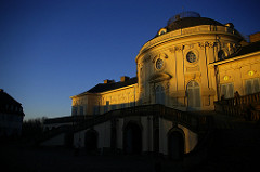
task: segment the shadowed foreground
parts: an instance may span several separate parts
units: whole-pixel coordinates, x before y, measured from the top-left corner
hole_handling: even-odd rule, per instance
[[[59,148],[37,148],[27,147],[7,146],[3,147],[2,145],[1,150],[1,157],[0,162],[3,163],[1,166],[6,168],[6,171],[67,171],[71,171],[75,172],[79,171],[100,172],[106,171],[110,172],[128,172],[155,171],[155,163],[158,162],[153,156],[142,155],[144,156],[136,155],[85,155],[83,150],[80,151],[81,155],[77,156],[74,156],[74,149]],[[160,160],[163,164],[164,168],[171,169],[181,169],[181,163],[176,163],[174,164],[168,160],[164,161]],[[163,171],[167,171],[166,169]]]

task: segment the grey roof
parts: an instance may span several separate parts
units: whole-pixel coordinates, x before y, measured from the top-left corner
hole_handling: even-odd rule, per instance
[[[117,82],[103,83],[96,84],[94,87],[87,91],[80,94],[80,95],[86,93],[100,93],[108,91],[115,90],[120,88],[127,87],[129,85],[134,84],[138,82],[138,78],[137,77],[133,77],[128,80],[122,82],[122,81]]]
[[[167,23],[169,24],[166,26],[168,32],[173,30],[177,30],[183,28],[194,27],[192,26],[207,25],[222,26],[224,25],[210,18],[202,17],[183,17],[185,18],[180,18],[180,19],[171,23]]]
[[[260,41],[255,42],[251,43],[250,43],[244,47],[241,47],[237,52],[233,54],[229,57],[228,58],[239,56],[247,54],[252,53],[259,51],[260,51]]]

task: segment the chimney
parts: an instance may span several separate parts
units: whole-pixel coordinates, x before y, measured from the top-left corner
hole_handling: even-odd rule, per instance
[[[110,80],[106,79],[105,81],[104,79],[104,83],[114,83],[116,81],[114,80]]]
[[[122,76],[121,78],[120,76],[120,81],[123,82],[124,82],[130,79],[128,76]]]

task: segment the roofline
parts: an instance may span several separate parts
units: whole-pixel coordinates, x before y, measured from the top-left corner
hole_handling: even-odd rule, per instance
[[[124,87],[122,87],[120,88],[107,91],[98,93],[94,93],[84,92],[80,94],[72,96],[69,97],[72,99],[78,97],[80,97],[86,95],[96,95],[100,96],[106,94],[118,91],[127,89],[132,88],[134,87],[132,86],[139,83],[137,82],[132,84],[131,84]]]
[[[105,94],[112,93],[113,92],[127,89],[135,87],[132,85],[139,84],[137,83],[139,82],[128,85],[127,86],[116,89],[103,92],[98,93],[102,95]]]
[[[246,57],[254,56],[259,54],[260,56],[260,51],[256,51],[258,52],[248,53],[250,54],[245,54],[240,56],[236,56],[231,58],[226,59],[223,61],[210,63],[209,66],[214,66],[223,64],[232,62],[242,58],[248,58]]]
[[[190,34],[183,34],[182,31],[187,29],[194,28],[198,27],[207,26],[211,27],[213,25],[197,25],[199,26],[195,26],[179,29],[170,31],[166,34],[159,37],[156,37],[144,43],[141,49],[138,54],[135,58],[135,63],[137,63],[140,57],[148,51],[149,51],[157,47],[157,45],[158,45],[172,41],[188,37],[199,36],[204,35],[202,36],[213,35],[223,35],[227,36],[236,37],[237,39],[241,39],[242,38],[238,35],[234,34],[235,30],[236,29],[232,29],[232,33],[229,32],[225,30],[225,31],[218,30],[216,31],[209,30],[205,31],[201,31]],[[181,30],[181,34],[176,36],[171,37],[170,38],[168,34],[172,32],[176,32],[178,31]],[[147,44],[152,41],[163,37],[165,37],[165,39],[159,40],[157,42],[153,43],[151,43],[150,48]],[[227,28],[226,26],[218,26],[221,27]]]
[[[71,100],[73,98],[80,97],[86,95],[93,95],[98,93],[94,93],[84,92],[77,95],[71,96],[70,95]]]

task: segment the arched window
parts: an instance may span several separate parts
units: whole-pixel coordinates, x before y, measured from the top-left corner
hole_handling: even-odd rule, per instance
[[[187,90],[187,101],[188,107],[200,107],[200,91],[199,84],[195,81],[190,81],[187,85],[186,90],[187,88],[186,92]]]

